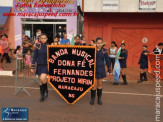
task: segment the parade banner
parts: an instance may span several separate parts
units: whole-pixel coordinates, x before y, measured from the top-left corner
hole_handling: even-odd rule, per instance
[[[163,55],[161,54],[155,55],[157,54],[148,54],[148,61],[149,59],[148,64],[148,72],[153,75],[157,77],[159,76],[161,80],[162,78],[163,80]]]
[[[48,68],[49,72],[48,81],[49,83],[58,94],[69,104],[73,104],[79,100],[82,97],[94,86],[95,82],[95,76],[96,52],[96,47],[92,46],[52,46],[52,45],[47,48],[48,55],[47,60],[48,58]]]

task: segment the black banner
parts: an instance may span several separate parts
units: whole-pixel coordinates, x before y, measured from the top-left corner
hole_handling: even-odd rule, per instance
[[[96,51],[95,47],[91,46],[48,46],[48,61],[49,77],[48,79],[49,83],[54,89],[67,103],[71,103],[72,104],[76,102],[83,96],[93,87],[95,78],[95,68],[96,56],[95,58]]]

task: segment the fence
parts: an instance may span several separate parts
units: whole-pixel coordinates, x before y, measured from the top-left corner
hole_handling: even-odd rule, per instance
[[[24,54],[22,55],[16,55],[16,64],[15,79],[15,94],[13,95],[17,95],[20,92],[24,92],[30,96],[31,96],[29,92],[27,91],[27,87],[28,87],[36,83],[39,83],[38,77],[39,76],[35,75],[35,72],[33,73],[30,72],[30,64],[26,63],[26,57],[25,59],[26,55]]]

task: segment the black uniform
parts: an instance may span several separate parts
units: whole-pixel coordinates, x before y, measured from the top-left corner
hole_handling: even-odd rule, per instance
[[[147,55],[143,54],[146,53],[150,53],[147,49],[146,51],[142,51],[139,62],[137,63],[140,64],[140,68],[143,69],[147,69],[148,67],[148,59]]]
[[[120,64],[121,68],[127,68],[127,61],[128,51],[125,49],[121,49],[121,52],[119,57],[122,57],[124,59],[119,59]]]
[[[34,52],[34,55],[31,68],[33,68],[35,63],[37,62],[36,74],[39,75],[41,75],[43,73],[48,74],[47,61],[47,44],[38,44],[36,45],[37,47]]]
[[[107,53],[107,49],[103,48],[101,50],[97,51],[96,56],[96,79],[101,79],[106,77],[105,66],[105,62],[103,61],[106,61],[106,64],[109,70],[110,66],[110,61]]]

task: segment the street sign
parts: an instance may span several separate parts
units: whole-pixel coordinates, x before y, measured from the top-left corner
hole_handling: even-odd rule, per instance
[[[47,61],[48,59],[48,68],[49,72],[48,81],[49,83],[58,94],[69,104],[73,104],[75,103],[89,91],[93,86],[95,82],[95,74],[96,54],[96,47],[92,46],[48,46],[47,50],[48,54]]]

